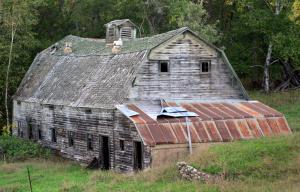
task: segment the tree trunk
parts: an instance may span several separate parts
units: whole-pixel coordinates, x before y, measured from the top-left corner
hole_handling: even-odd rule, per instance
[[[264,83],[263,88],[264,86],[264,91],[267,93],[269,93],[270,89],[270,75],[269,70],[270,64],[272,53],[272,43],[270,43],[268,47],[268,50],[266,59],[264,67]]]
[[[9,120],[9,116],[8,101],[8,93],[9,75],[10,69],[12,58],[12,53],[14,40],[15,30],[13,24],[12,22],[11,29],[11,39],[10,46],[9,59],[6,73],[5,90],[5,102],[6,118],[6,125],[8,130],[10,124]]]
[[[268,50],[264,67],[264,83],[263,88],[264,86],[264,91],[267,93],[269,93],[270,89],[270,73],[269,71],[270,65],[272,54],[272,44],[270,41],[268,48]],[[281,3],[280,5],[280,0],[276,0],[275,3],[275,13],[274,11],[275,16],[277,16],[279,15],[283,7]],[[268,6],[270,6],[267,1],[266,2]]]

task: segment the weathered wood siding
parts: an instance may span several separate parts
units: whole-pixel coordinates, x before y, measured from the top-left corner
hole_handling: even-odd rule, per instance
[[[134,141],[138,141],[142,142],[142,141],[138,133],[134,124],[124,115],[118,111],[115,114],[116,119],[115,134],[115,146],[117,146],[115,153],[115,166],[116,164],[115,170],[122,172],[124,172],[133,171],[134,159]],[[150,167],[151,159],[150,147],[143,145],[143,168],[145,168]],[[124,140],[125,147],[123,152],[122,150],[121,152],[119,142],[120,140]]]
[[[145,99],[175,98],[173,99],[214,99],[237,98],[242,98],[242,94],[227,66],[223,61],[220,55],[217,51],[206,44],[190,33],[185,33],[175,37],[155,48],[151,51],[148,57],[149,59],[142,64],[139,70],[131,92],[131,98]],[[159,65],[159,60],[168,60],[170,63],[170,69],[169,73],[160,73],[158,65]],[[208,74],[201,73],[200,66],[200,61],[211,61],[211,72]]]
[[[133,171],[133,141],[140,141],[140,139],[133,124],[124,116],[114,110],[100,109],[92,109],[92,113],[86,113],[86,109],[82,108],[76,108],[64,106],[54,106],[54,109],[50,109],[49,106],[36,103],[20,102],[14,101],[14,122],[18,127],[13,131],[14,135],[18,135],[18,132],[23,131],[23,138],[29,138],[28,127],[30,123],[33,129],[33,140],[34,140],[43,145],[56,150],[63,156],[72,159],[85,163],[89,163],[94,157],[98,158],[101,146],[99,142],[99,136],[109,136],[110,168],[113,169],[124,172]],[[87,134],[93,135],[93,150],[87,150]],[[68,131],[74,131],[74,145],[69,148],[68,137]],[[51,129],[53,128],[57,129],[57,143],[51,141]],[[125,140],[125,151],[120,151],[119,146],[119,140],[120,138]],[[150,157],[146,147],[144,158],[145,156],[145,166],[149,166],[150,160],[149,162]],[[38,139],[38,129],[41,129],[42,133],[42,139]]]

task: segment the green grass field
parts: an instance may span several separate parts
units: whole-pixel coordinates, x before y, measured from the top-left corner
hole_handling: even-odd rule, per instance
[[[226,180],[215,183],[208,183],[194,182],[182,180],[178,175],[176,167],[173,165],[159,169],[153,169],[135,174],[118,174],[110,171],[106,172],[97,170],[93,171],[84,169],[75,163],[55,157],[48,157],[51,159],[30,159],[8,163],[0,162],[0,192],[23,191],[29,191],[29,187],[26,168],[28,167],[31,173],[33,192],[80,191],[145,191],[201,191],[205,192],[260,191],[266,191],[270,192],[277,191],[300,191],[300,131],[300,115],[300,91],[296,92],[276,93],[266,96],[258,92],[252,92],[250,97],[261,101],[271,106],[284,113],[295,133],[291,136],[271,138],[266,138],[255,140],[235,142],[223,145],[216,145],[201,154],[196,154],[185,159],[192,165],[204,171],[212,173],[224,172],[227,176]]]

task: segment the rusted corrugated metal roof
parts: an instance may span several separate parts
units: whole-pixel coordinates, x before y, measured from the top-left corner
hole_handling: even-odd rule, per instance
[[[191,138],[193,143],[210,142],[224,142],[236,140],[256,138],[266,136],[272,136],[292,133],[283,114],[259,102],[255,101],[225,102],[169,102],[163,103],[164,107],[171,106],[177,106],[182,107],[189,111],[197,114],[197,117],[188,117],[188,123],[191,133]],[[149,116],[141,106],[134,104],[127,104],[125,107],[139,114],[137,115],[129,117],[135,125],[141,137],[146,145],[153,146],[160,144],[173,144],[188,143],[186,121],[185,117],[167,117],[161,116],[154,119]]]

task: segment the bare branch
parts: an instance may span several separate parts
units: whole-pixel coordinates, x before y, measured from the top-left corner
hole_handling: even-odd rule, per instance
[[[269,66],[273,65],[275,63],[279,62],[279,59],[277,59],[275,60],[269,64]]]
[[[266,4],[271,10],[272,11],[274,11],[273,8],[268,0],[264,0],[264,1]]]
[[[252,68],[257,67],[264,69],[264,67],[260,65],[252,65],[248,67]]]

